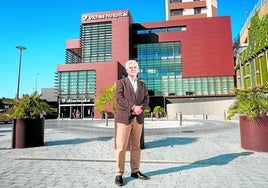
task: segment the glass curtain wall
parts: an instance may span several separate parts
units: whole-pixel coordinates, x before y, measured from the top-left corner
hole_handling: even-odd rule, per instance
[[[111,61],[112,57],[112,23],[110,22],[107,22],[103,23],[93,23],[81,26],[81,37],[82,58],[82,63],[98,62]]]
[[[181,78],[181,69],[182,71],[181,62],[181,46],[180,42],[172,42],[168,43],[159,43],[139,44],[134,47],[137,51],[137,60],[139,63],[140,68],[140,72],[139,76],[141,80],[145,81],[147,85],[149,91],[153,93],[154,96],[162,96],[175,94],[180,84],[176,84],[178,78]]]
[[[167,43],[161,43],[139,44],[135,46],[137,56],[136,58],[139,63],[140,69],[139,78],[144,81],[147,85],[150,95],[157,96],[186,96],[193,95],[197,96],[212,95],[233,94],[234,80],[233,76],[226,76],[204,77],[186,78],[182,78],[181,48],[181,42],[169,42]]]
[[[59,95],[61,100],[64,99],[78,100],[85,99],[89,100],[92,99],[92,101],[95,97],[96,74],[96,72],[94,71],[72,71],[70,72],[60,72],[59,75]]]

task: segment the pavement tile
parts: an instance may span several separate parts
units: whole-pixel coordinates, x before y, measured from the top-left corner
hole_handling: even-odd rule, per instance
[[[145,147],[142,151],[141,171],[152,178],[146,181],[137,180],[130,177],[130,173],[129,162],[126,163],[126,171],[124,175],[124,187],[151,188],[171,188],[183,187],[187,188],[228,187],[249,188],[253,187],[264,188],[268,187],[268,181],[267,177],[268,167],[268,153],[248,151],[240,148],[239,131],[239,127],[235,126],[229,129],[222,129],[211,131],[201,131],[204,124],[194,120],[189,122],[183,122],[183,127],[178,127],[176,121],[168,121],[147,122],[147,127],[145,127]],[[11,127],[0,127],[0,188],[25,187],[77,187],[104,188],[117,187],[114,183],[114,175],[115,161],[113,145],[114,141],[113,136],[100,136],[93,133],[89,135],[88,134],[56,129],[50,127],[45,130],[45,146],[33,148],[17,149],[10,149],[11,143]],[[186,131],[170,133],[171,132],[161,134],[161,128],[181,129]],[[110,122],[108,127],[103,123],[96,124],[96,127],[111,129],[114,122]],[[146,135],[146,131],[150,131],[150,134]],[[129,153],[126,159],[129,160]],[[201,129],[191,129],[197,127]]]

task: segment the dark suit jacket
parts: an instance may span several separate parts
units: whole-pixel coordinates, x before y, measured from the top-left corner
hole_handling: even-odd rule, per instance
[[[118,107],[118,109],[116,115],[116,121],[117,123],[130,124],[134,117],[136,117],[139,124],[144,124],[144,115],[143,113],[137,116],[132,115],[132,108],[134,105],[138,105],[143,106],[142,109],[145,110],[149,103],[149,98],[148,91],[146,86],[142,81],[138,80],[137,81],[137,91],[135,95],[134,89],[128,77],[126,77],[126,78],[118,80],[116,86],[116,100]]]

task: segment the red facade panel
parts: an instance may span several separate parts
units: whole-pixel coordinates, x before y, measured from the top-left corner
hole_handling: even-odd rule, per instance
[[[182,46],[181,48],[182,52],[182,65],[183,69],[182,76],[185,77],[196,77],[219,76],[233,76],[234,74],[232,48],[232,41],[231,32],[230,17],[214,17],[210,18],[191,19],[183,20],[177,20],[164,22],[144,23],[139,25],[145,28],[158,28],[165,27],[182,26],[186,26],[186,31],[171,32],[161,33],[154,34],[156,42],[163,42],[180,41]],[[144,43],[149,42],[147,37],[147,39],[141,37],[141,38],[136,39],[135,43]]]
[[[66,45],[66,49],[75,49],[80,48],[80,39],[69,39],[71,40],[67,40]]]
[[[182,49],[183,77],[213,76],[221,76],[234,75],[235,73],[233,67],[233,61],[232,42],[230,21],[230,17],[212,17],[214,18],[209,18],[197,20],[193,20],[192,24],[187,27],[188,37],[182,40]]]

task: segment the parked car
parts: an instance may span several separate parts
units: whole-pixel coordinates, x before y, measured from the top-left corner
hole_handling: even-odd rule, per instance
[[[3,113],[6,112],[6,109],[0,109],[0,123],[5,124],[12,123],[13,122],[13,118],[8,117],[6,114]]]

